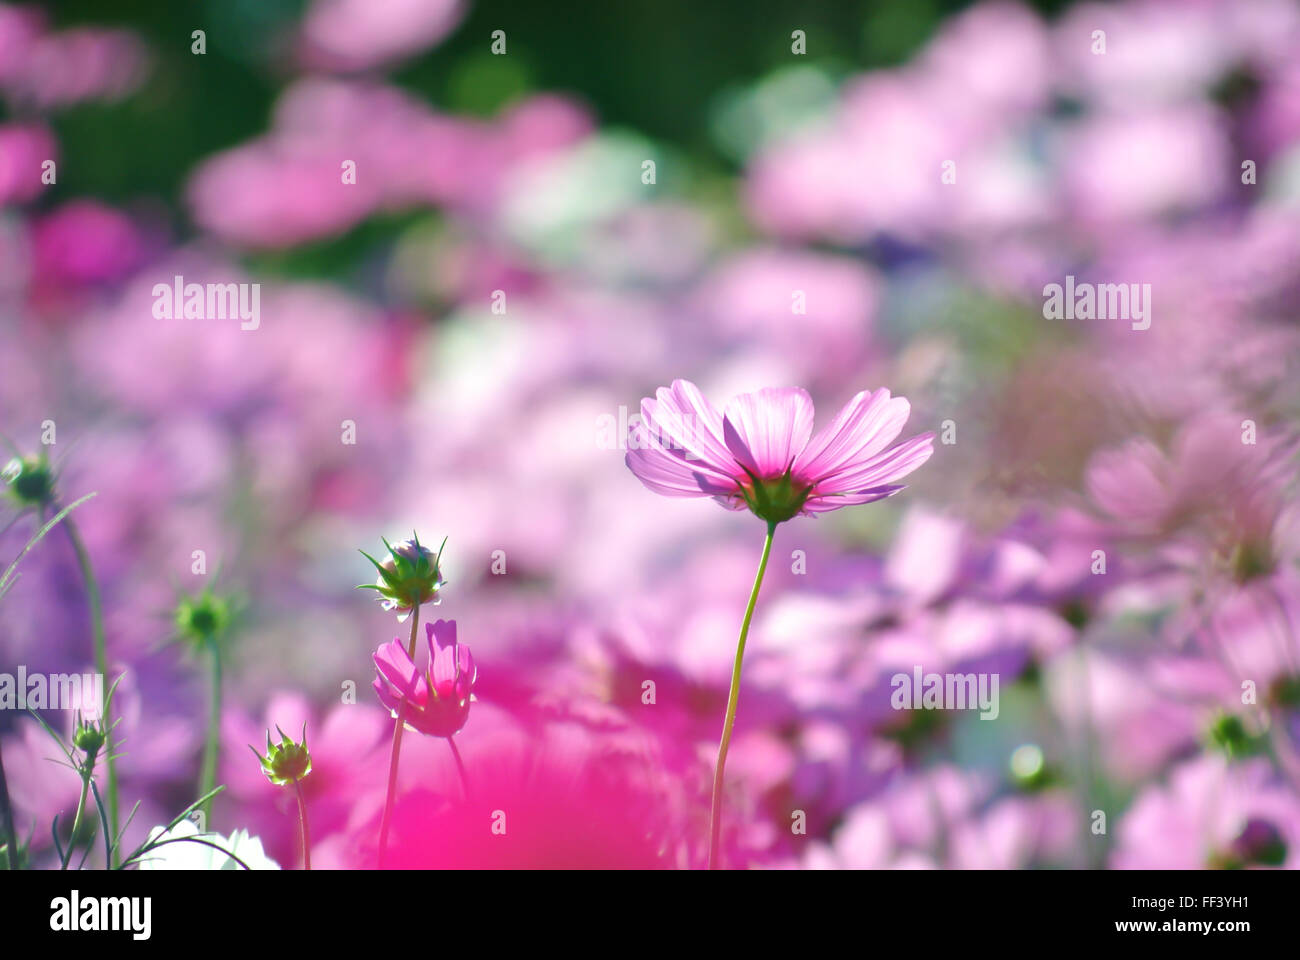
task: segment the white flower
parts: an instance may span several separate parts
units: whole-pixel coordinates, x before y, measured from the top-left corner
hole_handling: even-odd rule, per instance
[[[150,842],[171,841],[151,850],[142,857],[139,870],[243,870],[236,861],[208,844],[212,844],[242,860],[252,870],[279,870],[279,864],[267,857],[259,838],[250,836],[246,830],[237,830],[228,837],[210,833],[200,834],[196,823],[184,818],[169,832],[162,826],[155,827],[149,834]],[[207,843],[184,842],[196,837]]]

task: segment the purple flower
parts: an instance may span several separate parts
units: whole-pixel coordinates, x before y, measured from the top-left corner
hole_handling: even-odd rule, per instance
[[[812,437],[813,403],[801,388],[767,388],[733,398],[721,416],[693,383],[678,379],[641,403],[641,421],[632,427],[626,464],[645,486],[660,494],[676,497],[711,496],[732,510],[747,508],[770,523],[883,499],[905,488],[895,482],[915,470],[931,456],[933,433],[921,434],[889,449],[909,416],[910,404],[903,398],[891,398],[888,390],[862,391],[851,400],[830,425]]]
[[[402,716],[411,728],[431,736],[451,737],[463,727],[467,718],[476,676],[476,667],[469,647],[457,644],[456,621],[439,620],[425,626],[429,660],[425,673],[420,673],[399,640],[395,639],[379,647],[373,656],[379,675],[372,684],[382,703],[392,711],[394,717]]]

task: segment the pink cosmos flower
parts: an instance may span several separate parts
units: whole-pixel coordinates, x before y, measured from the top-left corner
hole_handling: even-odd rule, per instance
[[[885,498],[905,488],[896,482],[924,463],[931,456],[933,432],[921,434],[890,448],[908,418],[910,406],[906,398],[891,398],[888,389],[859,392],[818,436],[812,437],[813,404],[807,392],[799,388],[768,388],[733,398],[721,415],[691,381],[677,380],[641,403],[641,421],[632,427],[626,464],[648,489],[672,497],[711,496],[730,509],[748,508],[770,524]]]
[[[379,675],[372,684],[380,700],[397,718],[405,700],[405,721],[409,727],[430,736],[451,737],[463,727],[468,715],[476,674],[476,667],[470,649],[457,643],[456,621],[439,620],[425,626],[429,657],[427,669],[421,674],[397,638],[379,647],[373,656]]]

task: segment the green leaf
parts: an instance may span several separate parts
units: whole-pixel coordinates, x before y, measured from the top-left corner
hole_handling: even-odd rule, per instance
[[[74,502],[61,510],[49,521],[42,526],[32,537],[0,577],[0,599],[12,586],[12,579],[19,564],[26,554],[74,509],[97,495],[93,492]]]

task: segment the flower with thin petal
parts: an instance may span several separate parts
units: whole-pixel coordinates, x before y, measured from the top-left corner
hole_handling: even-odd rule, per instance
[[[632,427],[626,464],[644,485],[655,492],[674,497],[711,496],[730,509],[749,509],[770,524],[882,499],[905,488],[897,482],[923,464],[932,454],[933,432],[924,433],[891,447],[911,413],[908,401],[883,389],[859,392],[829,425],[813,436],[813,403],[801,388],[767,388],[732,398],[721,415],[693,383],[678,379],[641,403],[641,420]]]

